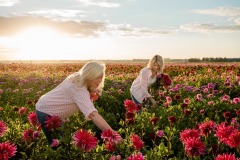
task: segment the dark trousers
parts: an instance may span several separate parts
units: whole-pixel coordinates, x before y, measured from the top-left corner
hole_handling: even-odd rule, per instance
[[[45,121],[48,116],[51,116],[47,114],[37,110],[36,111],[37,118],[40,124],[41,124],[41,128],[45,135],[48,141],[48,144],[51,145],[52,143],[52,139],[56,139],[56,137],[54,137],[54,132],[45,127]]]
[[[137,101],[135,97],[131,94],[131,97],[134,103],[137,104],[141,104],[141,103]]]

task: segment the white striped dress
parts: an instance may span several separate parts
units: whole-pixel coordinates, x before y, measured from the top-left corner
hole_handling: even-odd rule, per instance
[[[156,76],[152,77],[152,72],[150,68],[146,67],[144,67],[140,72],[138,76],[133,82],[130,89],[130,92],[138,102],[143,103],[141,102],[145,99],[143,98],[147,98],[151,97],[151,96],[148,91],[148,87],[156,81]]]
[[[94,111],[98,111],[97,110],[94,106],[93,102],[91,101],[89,92],[86,87],[82,87],[80,88],[75,85],[67,79],[66,79],[55,88],[49,92],[41,96],[37,103],[36,104],[36,108],[37,110],[50,115],[56,115],[61,117],[61,119],[64,119],[69,117],[79,110],[81,110],[81,111],[87,120],[91,120],[87,117]]]

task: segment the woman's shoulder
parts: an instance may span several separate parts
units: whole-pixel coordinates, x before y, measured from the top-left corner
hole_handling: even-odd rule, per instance
[[[149,67],[145,67],[141,69],[141,72],[146,73],[151,73],[151,69]]]
[[[74,83],[70,80],[69,79],[65,79],[63,83],[65,83],[65,85],[69,87],[71,89],[81,91],[79,90],[83,91],[87,91],[87,87],[85,86],[79,86]]]

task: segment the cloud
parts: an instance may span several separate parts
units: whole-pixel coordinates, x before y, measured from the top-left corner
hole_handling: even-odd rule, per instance
[[[0,0],[0,6],[10,7],[20,2],[18,1],[20,0]]]
[[[207,33],[205,34],[212,33],[225,33],[240,32],[240,25],[233,25],[223,26],[219,26],[215,24],[209,23],[202,23],[204,24],[199,23],[195,23],[193,24],[188,24],[182,25],[181,24],[180,29],[190,32],[194,32]]]
[[[15,17],[0,17],[0,36],[8,36],[16,34],[16,33],[31,27],[38,26],[44,26],[53,28],[61,32],[70,36],[92,37],[107,36],[123,36],[146,37],[153,37],[171,34],[173,32],[170,30],[164,30],[145,28],[135,28],[128,24],[112,24],[109,22],[104,22],[96,21],[98,22],[86,21],[76,21],[72,20],[64,21],[63,20],[59,21],[44,17],[38,16],[17,16]]]
[[[240,18],[238,18],[233,21],[238,25],[240,25]]]
[[[116,33],[120,36],[125,36],[142,37],[157,37],[163,35],[167,35],[171,33],[171,31],[157,30],[155,30],[147,28],[134,28],[130,26],[132,25],[128,24],[117,24],[119,25],[113,24],[111,24],[107,27],[110,28],[112,33]]]
[[[215,9],[198,10],[192,10],[191,12],[200,14],[204,14],[218,16],[226,16],[230,17],[235,16],[240,16],[240,7],[228,7],[230,8],[224,7],[219,7]]]
[[[99,0],[94,0],[96,1],[92,0],[77,0],[82,3],[84,4],[82,5],[89,6],[97,6],[107,8],[113,8],[120,7],[120,5],[121,4],[117,3],[110,1],[105,1],[99,2]]]
[[[97,32],[106,30],[105,29],[105,25],[104,24],[100,22],[80,21],[57,21],[49,19],[44,17],[36,16],[20,16],[16,17],[0,17],[0,36],[5,36],[12,35],[20,31],[30,27],[39,26],[45,26],[50,27],[62,32],[70,35],[81,36],[97,36]]]
[[[240,19],[235,17],[240,16],[240,7],[219,7],[215,9],[197,10],[192,10],[191,12],[199,14],[204,14],[218,16],[220,16],[231,17],[227,19],[230,21],[234,21],[234,24],[232,25],[219,26],[219,25],[211,23],[197,23],[181,25],[180,28],[181,29],[190,32],[197,32],[209,34],[210,33],[228,33],[239,32],[240,30]]]
[[[41,16],[49,18],[57,19],[62,18],[66,18],[70,19],[71,18],[84,17],[86,16],[82,13],[86,13],[84,11],[78,10],[74,10],[58,9],[52,9],[50,10],[44,10],[32,11],[25,13],[28,15],[34,15]]]

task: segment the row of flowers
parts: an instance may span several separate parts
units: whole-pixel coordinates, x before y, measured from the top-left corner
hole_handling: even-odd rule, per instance
[[[220,140],[218,141],[229,146],[232,148],[237,147],[240,149],[240,133],[238,129],[239,125],[233,118],[231,123],[222,122],[221,124],[217,125],[212,121],[207,121],[200,124],[196,128],[192,129],[186,129],[180,133],[180,140],[185,147],[185,151],[190,157],[204,155],[206,151],[206,145],[201,140],[200,136],[207,137],[213,132],[215,132],[215,136]],[[81,129],[74,133],[72,137],[74,145],[84,151],[90,152],[96,148],[98,143],[98,139],[89,131]],[[122,140],[121,136],[117,132],[110,130],[106,130],[101,133],[101,137],[105,143],[105,149],[110,152],[117,150],[118,146],[121,144]],[[134,149],[138,151],[138,152],[132,154],[127,158],[128,160],[137,159],[144,159],[144,157],[140,151],[144,146],[144,142],[138,135],[133,133],[130,137],[130,140]],[[17,151],[17,147],[13,144],[9,142],[0,143],[0,159],[6,159],[11,158]],[[60,118],[56,116],[52,116],[47,118],[45,122],[45,126],[50,130],[56,131],[62,126],[62,122]],[[23,132],[23,141],[34,141],[41,136],[39,132],[32,129],[28,129]],[[127,112],[133,112],[140,111],[133,102],[129,100],[125,100],[125,105]],[[34,126],[36,126],[39,130],[39,124],[37,121],[35,112],[30,112],[28,115],[29,122]],[[232,159],[236,158],[234,154],[229,154],[225,153],[217,156],[215,160],[225,159],[227,158]],[[7,126],[4,122],[0,121],[0,137],[3,137],[7,130]],[[60,144],[59,139],[54,139],[50,147],[58,147]],[[164,136],[164,132],[162,130],[158,130],[156,134],[160,138]],[[172,116],[168,118],[170,123],[176,123],[176,118]],[[210,146],[212,150],[214,156],[217,152],[218,147]],[[121,155],[111,156],[110,160],[111,159],[121,159]],[[155,124],[157,123],[157,118],[150,120]]]

